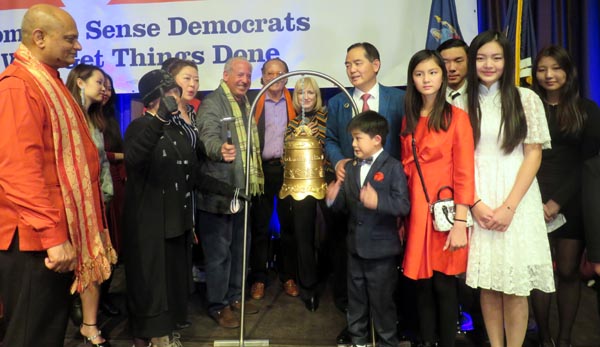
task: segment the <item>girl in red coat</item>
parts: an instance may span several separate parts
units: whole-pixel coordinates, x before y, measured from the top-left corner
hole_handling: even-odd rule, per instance
[[[416,53],[409,62],[407,88],[405,100],[405,115],[401,137],[401,157],[408,180],[408,187],[411,201],[411,210],[405,225],[407,241],[403,266],[405,276],[417,281],[417,299],[420,330],[424,346],[433,346],[439,336],[439,347],[454,346],[458,312],[457,285],[455,276],[466,271],[467,257],[467,228],[466,223],[469,206],[473,204],[474,190],[474,146],[471,126],[468,115],[463,111],[450,105],[445,99],[448,80],[445,65],[439,53],[429,50],[423,50]],[[434,231],[432,217],[413,154],[413,144],[416,148],[416,156],[422,171],[425,188],[431,202],[435,201],[441,188],[447,186],[452,188],[456,205],[455,223],[449,232]],[[441,198],[449,198],[450,190],[445,189]]]

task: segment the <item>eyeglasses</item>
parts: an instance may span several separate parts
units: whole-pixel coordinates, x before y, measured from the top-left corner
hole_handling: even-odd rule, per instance
[[[282,75],[286,72],[281,72],[281,71],[279,72],[267,72],[265,73],[265,77],[270,78],[274,78]]]

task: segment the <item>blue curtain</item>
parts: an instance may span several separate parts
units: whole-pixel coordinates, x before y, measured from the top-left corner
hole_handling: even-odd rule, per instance
[[[477,0],[478,14],[478,26],[479,32],[481,32],[492,29],[502,31],[504,23],[507,22],[505,18],[507,14],[508,4],[508,0]]]
[[[563,0],[531,0],[537,47],[541,48],[549,44],[559,44],[566,48],[572,55],[578,67],[580,82],[580,91],[583,96],[591,99],[600,105],[600,25],[598,25],[600,18],[600,0],[583,0],[579,1]],[[503,31],[502,26],[505,22],[508,8],[508,0],[478,0],[478,27],[480,32],[491,29]]]
[[[600,0],[588,0],[582,2],[585,9],[584,15],[582,19],[583,27],[583,32],[582,63],[580,69],[580,78],[583,82],[582,89],[582,94],[600,104],[600,28],[599,24],[600,18]]]
[[[519,0],[509,0],[507,13],[503,27],[508,38],[512,43],[512,47],[515,53],[515,61],[518,74],[514,80],[519,82],[521,86],[532,84],[532,66],[537,53],[536,43],[535,30],[531,8],[532,0],[522,0],[520,12],[522,12],[520,23],[521,25],[521,31],[518,37],[520,41],[519,47],[516,46],[517,38],[517,30],[519,6],[518,5]]]

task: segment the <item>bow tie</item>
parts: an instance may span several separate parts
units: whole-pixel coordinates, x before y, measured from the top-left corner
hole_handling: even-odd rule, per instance
[[[356,162],[361,166],[365,164],[371,165],[373,161],[373,158],[371,157],[363,159],[356,158]]]

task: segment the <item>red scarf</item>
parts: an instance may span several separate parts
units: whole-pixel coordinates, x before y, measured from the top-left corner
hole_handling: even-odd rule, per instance
[[[95,201],[93,189],[91,175],[85,151],[84,140],[93,143],[82,111],[64,85],[57,83],[56,78],[50,75],[45,66],[31,54],[27,47],[21,44],[15,54],[15,63],[24,67],[32,76],[40,91],[44,96],[43,100],[46,104],[50,116],[57,172],[65,208],[66,218],[71,242],[78,256],[78,262],[75,271],[76,278],[71,288],[71,292],[77,291],[81,292],[92,282],[101,282],[109,277],[111,272],[111,264],[116,263],[116,254],[111,245],[107,230],[104,225],[100,225],[98,215],[103,214],[102,203]]]
[[[288,122],[295,118],[296,114],[292,101],[292,97],[290,93],[287,88],[284,88],[283,92],[286,101],[288,118]],[[266,98],[266,92],[260,98],[257,104],[254,116],[256,122],[258,125],[259,120],[262,115],[264,110],[264,106]]]

